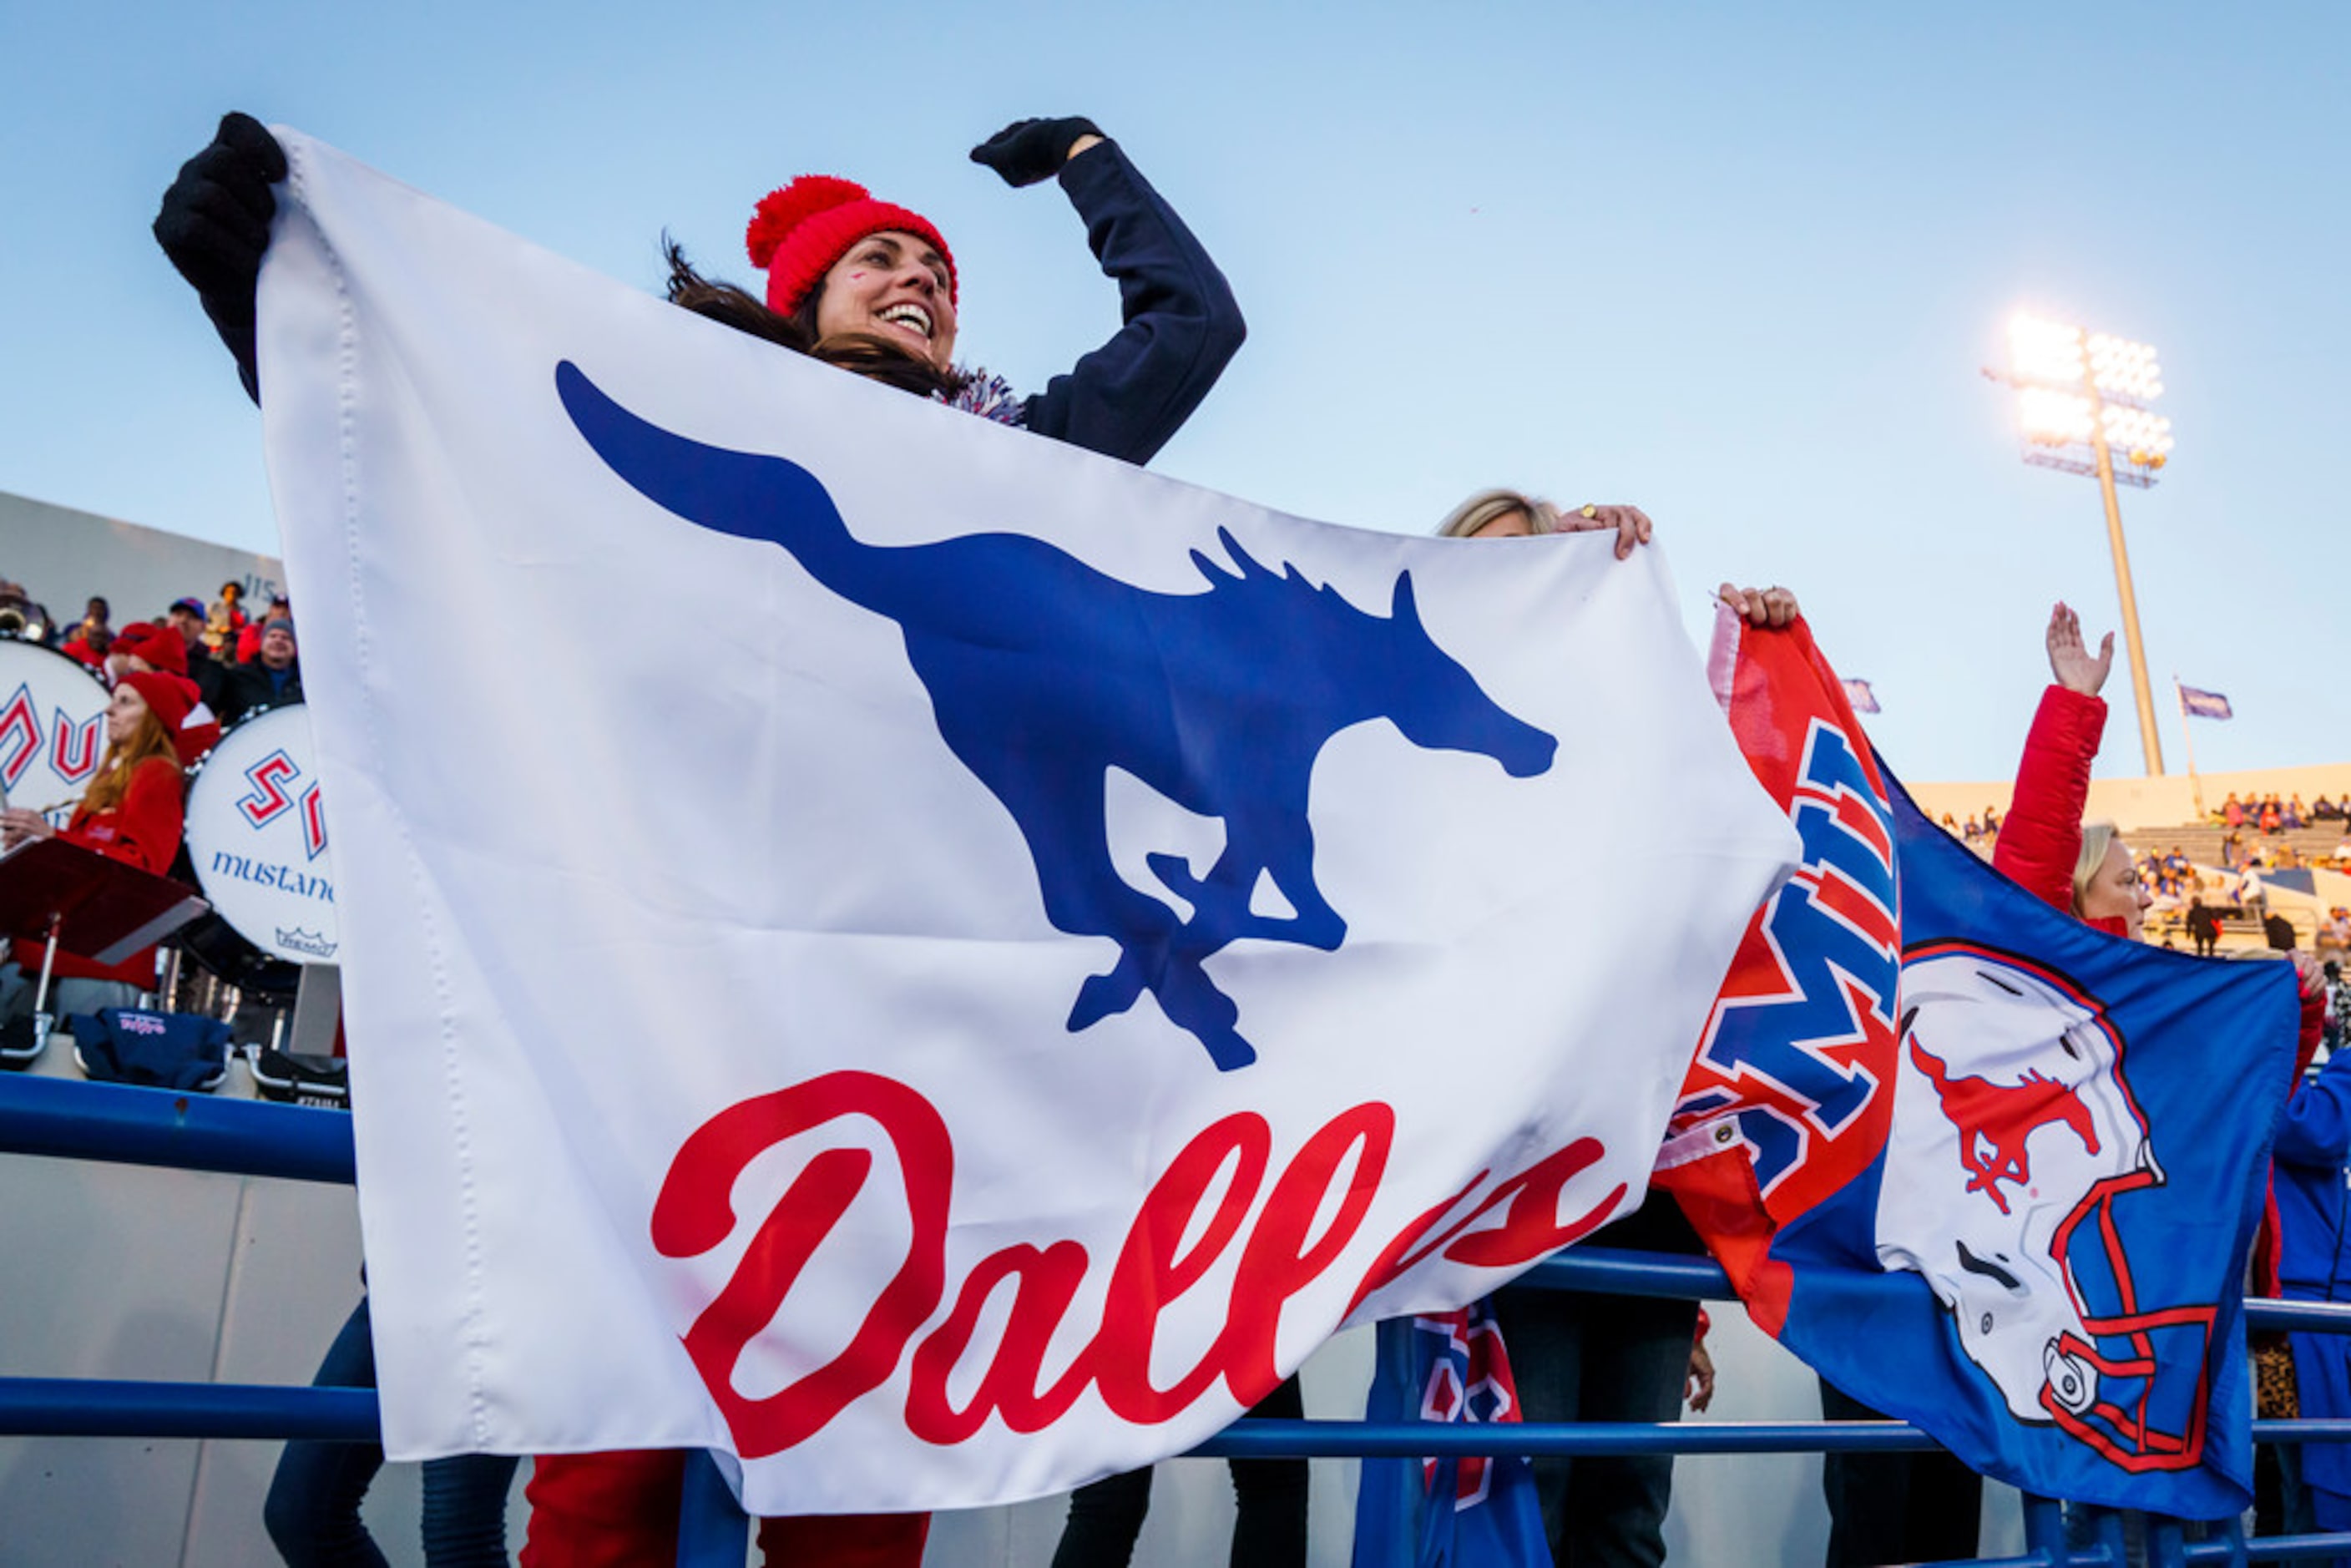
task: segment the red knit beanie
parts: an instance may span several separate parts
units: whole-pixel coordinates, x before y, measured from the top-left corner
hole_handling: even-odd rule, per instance
[[[111,651],[141,659],[156,669],[184,676],[188,671],[184,638],[176,631],[137,622],[117,635]]]
[[[116,685],[130,687],[140,694],[168,735],[176,736],[193,708],[193,683],[160,671],[134,672],[122,676]]]
[[[907,209],[873,199],[863,186],[829,175],[803,175],[761,199],[747,229],[746,243],[751,262],[768,272],[767,302],[770,308],[787,317],[798,310],[813,288],[852,246],[869,235],[892,229],[917,235],[935,248],[946,265],[950,302],[957,301],[957,281],[954,261],[946,243],[928,220]]]

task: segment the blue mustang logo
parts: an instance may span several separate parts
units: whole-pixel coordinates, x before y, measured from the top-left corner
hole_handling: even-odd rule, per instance
[[[1416,746],[1487,755],[1521,779],[1549,768],[1556,739],[1501,710],[1420,625],[1408,572],[1398,575],[1390,615],[1370,614],[1290,569],[1276,574],[1219,532],[1238,570],[1225,570],[1195,550],[1207,591],[1168,595],[1122,583],[1036,538],[987,532],[913,546],[875,546],[853,538],[819,479],[789,460],[715,448],[661,429],[623,410],[568,361],[557,368],[558,392],[576,428],[615,474],[658,505],[705,528],[782,546],[828,591],[897,622],[947,747],[1011,814],[1031,853],[1047,916],[1059,931],[1115,941],[1118,962],[1082,985],[1066,1026],[1074,1032],[1133,1006],[1144,990],[1227,1071],[1255,1061],[1234,1004],[1205,973],[1204,961],[1239,937],[1337,950],[1347,927],[1314,883],[1308,785],[1319,750],[1340,729],[1384,716]],[[1204,877],[1176,855],[1152,854],[1146,863],[1193,911],[1188,918],[1121,878],[1109,853],[1105,788],[1109,768],[1122,768],[1191,811],[1224,821],[1227,847]],[[1278,918],[1252,911],[1252,894],[1268,877],[1294,910]]]

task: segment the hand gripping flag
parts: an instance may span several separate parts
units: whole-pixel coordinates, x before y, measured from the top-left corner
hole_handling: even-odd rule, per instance
[[[1352,1559],[1353,1568],[1551,1568],[1531,1462],[1523,1455],[1413,1459],[1367,1458],[1362,1464]],[[1374,1422],[1416,1420],[1453,1424],[1511,1424],[1521,1420],[1514,1377],[1499,1325],[1488,1302],[1479,1301],[1457,1312],[1386,1320],[1378,1325],[1375,1374],[1365,1415]]]
[[[2263,1194],[2270,1142],[2292,1070],[2297,1009],[2285,967],[2209,963],[2106,936],[2011,883],[1926,821],[1876,760],[1808,627],[1754,632],[1730,623],[1713,664],[1740,747],[1803,839],[1802,865],[1758,915],[1700,1044],[1660,1174],[1723,1262],[1755,1320],[1852,1397],[1918,1425],[1975,1469],[2040,1494],[2206,1520],[2248,1505],[2252,1473],[2241,1304],[2245,1260]]]
[[[260,290],[264,415],[337,854],[362,1205],[389,1448],[396,1455],[697,1446],[734,1457],[747,1505],[767,1514],[974,1506],[1050,1493],[1186,1448],[1254,1405],[1343,1321],[1461,1305],[1638,1201],[1697,1031],[1754,904],[1792,860],[1793,838],[1723,731],[1654,550],[1620,564],[1598,538],[1468,544],[1367,533],[1282,517],[935,405],[781,350],[560,262],[286,132],[291,170]],[[1620,831],[1625,800],[1678,825],[1671,854]]]

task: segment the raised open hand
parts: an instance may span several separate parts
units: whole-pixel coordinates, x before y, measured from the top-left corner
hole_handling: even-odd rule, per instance
[[[2083,695],[2097,695],[2111,671],[2115,639],[2111,631],[2105,634],[2096,655],[2090,654],[2083,640],[2078,615],[2062,601],[2053,607],[2046,632],[2046,643],[2053,675],[2058,685]]]

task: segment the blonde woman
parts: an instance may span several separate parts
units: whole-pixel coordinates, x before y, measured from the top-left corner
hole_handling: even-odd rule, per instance
[[[1439,537],[1490,538],[1614,529],[1617,533],[1616,559],[1628,559],[1636,544],[1648,542],[1652,536],[1652,521],[1637,507],[1588,505],[1565,512],[1547,499],[1497,487],[1477,493],[1454,508],[1435,530]]]
[[[1677,1416],[1692,1366],[1698,1313],[1696,1302],[1506,1287],[1491,1300],[1509,1352],[1524,1419],[1536,1422],[1670,1421]],[[1556,1563],[1661,1563],[1665,1553],[1662,1527],[1669,1501],[1673,1461],[1669,1455],[1537,1458],[1532,1463],[1546,1537]],[[1591,505],[1565,511],[1543,498],[1498,487],[1473,495],[1450,512],[1436,529],[1440,537],[1485,539],[1613,529],[1619,560],[1653,536],[1651,520],[1635,507]],[[1702,1255],[1704,1248],[1670,1197],[1659,1191],[1635,1213],[1593,1234],[1591,1244]],[[1743,594],[1733,609],[1748,613]]]

